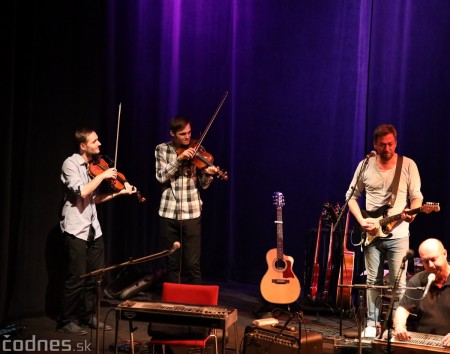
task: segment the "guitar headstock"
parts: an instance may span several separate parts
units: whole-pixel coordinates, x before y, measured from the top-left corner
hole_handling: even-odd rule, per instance
[[[327,202],[323,205],[322,215],[324,219],[325,220],[330,224],[335,224],[337,220],[340,209],[339,203],[337,203],[334,207],[331,203]]]
[[[280,192],[275,192],[273,196],[274,204],[275,205],[279,208],[283,207],[285,204],[284,195]]]
[[[439,203],[429,202],[426,203],[420,207],[421,212],[428,213],[426,214],[433,212],[433,211],[437,212],[441,210],[440,209]]]

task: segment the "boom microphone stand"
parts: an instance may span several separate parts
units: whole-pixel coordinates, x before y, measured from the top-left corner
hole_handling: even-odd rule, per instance
[[[358,354],[362,354],[362,329],[365,313],[365,307],[366,289],[388,289],[392,286],[380,286],[365,284],[359,284],[347,285],[337,284],[341,288],[345,287],[351,289],[356,288],[354,289],[359,289],[359,296],[360,298],[359,309],[357,313],[358,317]]]
[[[399,285],[402,275],[405,270],[407,261],[414,256],[414,250],[408,250],[406,255],[403,257],[402,264],[397,275],[395,283],[392,291],[392,295],[389,306],[386,316],[379,338],[382,338],[385,331],[387,330],[387,353],[391,353],[391,335],[393,320],[393,308],[397,291],[399,290]]]
[[[393,287],[389,285],[381,285],[359,284],[355,284],[351,285],[337,285],[340,287],[355,288],[360,290],[359,294],[361,298],[360,301],[360,311],[358,311],[358,317],[359,315],[358,321],[359,325],[358,326],[358,336],[359,342],[358,353],[361,354],[362,352],[362,327],[363,319],[365,315],[365,309],[361,304],[365,302],[364,300],[367,296],[364,296],[364,292],[369,289],[393,289]],[[425,287],[399,287],[397,283],[397,287],[396,291],[401,290],[411,289],[416,290],[423,290]],[[393,297],[392,299],[394,299],[394,295]]]
[[[96,279],[97,296],[96,309],[97,322],[96,329],[96,353],[99,354],[99,338],[100,306],[101,291],[102,275],[108,271],[130,265],[145,262],[166,256],[170,255],[180,248],[180,242],[174,242],[172,249],[159,252],[155,254],[136,259],[130,259],[129,261],[125,262],[115,265],[102,268],[85,274],[80,276],[80,279],[84,279],[90,277],[95,277]],[[131,349],[133,354],[134,354],[134,346],[132,341],[131,343]],[[131,323],[130,328],[131,330]]]
[[[362,175],[362,173],[365,169],[367,167],[369,158],[376,155],[376,151],[373,151],[366,156],[364,161],[361,165],[359,173],[354,185],[351,188],[351,192],[340,211],[336,221],[333,227],[333,232],[335,232],[348,206],[349,201],[352,197],[355,191],[357,185]],[[339,331],[339,335],[342,336],[343,316],[343,296],[342,291],[343,293],[343,288],[341,285],[339,288],[339,295],[341,300],[340,303],[340,314]],[[343,280],[344,276],[344,249],[343,238],[341,238],[340,243],[340,273]],[[345,235],[342,236],[345,237]]]

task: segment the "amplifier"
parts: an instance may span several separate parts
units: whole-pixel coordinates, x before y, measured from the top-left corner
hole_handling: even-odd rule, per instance
[[[295,331],[287,330],[285,329],[280,335],[280,329],[269,326],[247,326],[244,335],[244,345],[243,354],[295,354],[302,353],[315,354],[313,353],[321,354],[323,347],[323,335],[319,333],[310,331],[301,331],[301,343],[299,343],[298,330],[294,327]]]

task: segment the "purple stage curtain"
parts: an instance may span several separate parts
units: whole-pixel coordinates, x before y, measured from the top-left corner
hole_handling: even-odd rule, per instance
[[[206,279],[239,281],[258,284],[267,268],[264,253],[276,246],[275,209],[271,197],[276,190],[284,193],[287,202],[283,209],[284,253],[295,258],[294,271],[306,292],[315,227],[325,202],[342,203],[357,164],[372,148],[372,132],[378,124],[388,122],[398,127],[398,153],[414,158],[420,169],[425,200],[448,204],[450,197],[447,191],[450,70],[450,3],[446,0],[415,1],[315,0],[290,1],[268,0],[254,1],[88,0],[84,1],[44,1],[31,5],[7,0],[5,14],[10,14],[5,31],[6,92],[3,114],[5,125],[3,157],[5,181],[2,202],[2,239],[0,247],[0,321],[51,311],[58,299],[54,288],[59,280],[58,237],[58,215],[61,197],[59,170],[64,159],[71,153],[72,131],[83,123],[97,128],[104,153],[114,158],[119,103],[122,107],[117,167],[148,198],[145,206],[126,198],[99,206],[107,247],[107,264],[113,264],[159,251],[157,213],[160,189],[155,179],[154,148],[158,143],[169,140],[168,124],[171,117],[179,113],[191,117],[194,137],[198,138],[206,127],[225,91],[230,93],[202,143],[220,167],[229,172],[229,182],[217,181],[204,193],[202,268]],[[444,239],[448,224],[442,212],[418,217],[412,225],[411,247],[415,249],[424,238],[432,236]],[[149,263],[140,269],[151,271],[161,263]],[[358,255],[356,269],[360,271],[363,263]]]

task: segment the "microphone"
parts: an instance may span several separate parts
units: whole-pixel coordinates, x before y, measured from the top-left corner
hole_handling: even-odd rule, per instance
[[[372,157],[377,155],[377,152],[374,150],[373,149],[370,153],[365,156],[365,159],[368,159]]]
[[[430,273],[428,276],[428,281],[424,291],[422,299],[426,297],[427,294],[432,283],[435,281],[436,277],[435,273]]]
[[[410,259],[414,256],[414,250],[410,249],[407,250],[409,251],[407,251],[405,256],[403,257],[402,262],[405,262]]]
[[[178,249],[181,247],[180,242],[176,241],[177,242],[174,242],[171,250],[170,250],[168,254],[172,254],[173,253]]]

